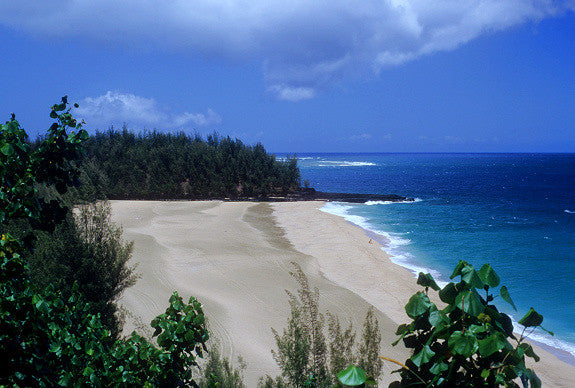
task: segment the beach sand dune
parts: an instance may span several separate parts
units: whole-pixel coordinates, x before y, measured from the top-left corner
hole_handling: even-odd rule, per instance
[[[400,345],[391,347],[397,325],[408,321],[403,308],[410,296],[418,290],[413,273],[392,263],[377,243],[370,243],[364,231],[336,216],[319,211],[320,202],[272,203],[204,201],[192,202],[112,201],[113,219],[124,228],[124,238],[135,242],[132,262],[141,276],[136,285],[125,291],[119,302],[128,312],[125,335],[135,329],[149,336],[149,322],[166,308],[171,294],[175,290],[186,299],[193,294],[204,306],[212,336],[219,344],[224,355],[234,362],[240,355],[248,365],[245,374],[247,387],[255,387],[258,378],[267,374],[274,376],[280,373],[270,351],[276,347],[271,328],[282,331],[289,316],[289,305],[285,290],[295,291],[298,285],[289,272],[294,269],[292,262],[298,263],[307,275],[312,286],[320,289],[320,309],[336,314],[343,323],[351,321],[359,333],[368,307],[375,306],[382,336],[382,355],[402,360],[408,358],[408,351]],[[545,386],[575,387],[575,368],[556,359],[553,355],[540,350],[543,360],[536,365],[536,371],[544,380]],[[395,364],[385,363],[383,387],[391,380],[390,372],[396,369]]]

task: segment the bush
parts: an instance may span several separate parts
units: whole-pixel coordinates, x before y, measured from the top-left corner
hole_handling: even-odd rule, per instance
[[[494,300],[493,290],[499,286],[500,279],[491,266],[486,264],[478,271],[465,261],[460,261],[450,278],[461,277],[458,283],[451,282],[441,289],[429,274],[420,273],[417,283],[426,289],[413,295],[405,307],[406,312],[413,322],[399,326],[397,333],[403,341],[407,348],[413,349],[413,355],[405,362],[405,366],[399,370],[400,376],[397,386],[451,387],[456,386],[499,386],[518,387],[516,380],[520,379],[525,386],[540,387],[541,383],[535,372],[525,366],[525,356],[539,360],[532,347],[524,341],[527,328],[533,330],[541,325],[543,317],[532,309],[518,322],[525,327],[519,338],[513,332],[512,321],[508,315],[499,311],[496,306],[490,303]],[[441,310],[428,298],[429,288],[437,292],[445,307]],[[513,302],[506,287],[502,285],[499,290],[499,296],[514,308]]]
[[[282,370],[282,376],[274,379],[269,376],[260,380],[260,386],[273,387],[331,387],[337,378],[336,374],[346,365],[358,360],[363,365],[368,365],[376,380],[381,372],[382,364],[378,359],[381,337],[379,333],[378,324],[371,309],[367,312],[361,344],[356,348],[355,343],[355,333],[351,324],[343,331],[338,318],[328,313],[328,328],[326,337],[324,316],[319,311],[319,290],[316,288],[312,290],[308,280],[301,268],[294,263],[295,271],[290,273],[298,283],[300,287],[295,295],[286,290],[291,308],[291,315],[281,336],[276,330],[272,329],[276,341],[277,351],[271,350],[274,358]]]
[[[79,286],[79,290],[91,305],[95,314],[99,313],[104,324],[112,333],[114,337],[121,333],[122,325],[118,318],[116,302],[123,291],[135,283],[134,267],[128,267],[127,263],[131,256],[133,243],[124,244],[121,237],[123,231],[111,222],[111,209],[107,201],[80,205],[76,209],[76,214],[69,213],[62,223],[58,225],[53,233],[37,232],[33,251],[26,258],[30,264],[31,281],[41,288],[52,284],[66,298],[70,297],[72,285],[76,282]]]
[[[234,368],[228,359],[222,356],[218,347],[212,346],[209,350],[206,364],[203,367],[203,375],[200,381],[200,385],[204,387],[240,388],[245,388],[245,385],[243,381],[243,371],[247,366],[241,357],[238,357],[238,368]]]
[[[68,299],[52,287],[40,288],[31,279],[27,262],[23,257],[30,239],[22,241],[3,233],[0,239],[0,386],[196,386],[191,368],[197,365],[197,358],[202,357],[208,336],[201,304],[192,297],[187,304],[175,292],[170,299],[170,305],[164,313],[151,322],[159,349],[134,332],[128,340],[116,340],[103,325],[99,314],[92,314],[93,308],[78,291],[78,285],[73,285]],[[56,200],[48,201],[38,195],[38,185],[43,184],[64,194],[70,185],[77,183],[78,173],[68,159],[76,157],[87,134],[73,118],[64,96],[61,104],[54,105],[50,116],[57,120],[50,128],[45,139],[33,150],[27,141],[27,136],[14,117],[4,125],[0,125],[0,225],[22,220],[38,229],[52,231],[67,214],[65,207]]]

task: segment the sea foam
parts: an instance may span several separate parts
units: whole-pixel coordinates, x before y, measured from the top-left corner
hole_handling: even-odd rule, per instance
[[[349,212],[355,206],[337,202],[328,202],[319,210],[342,217],[347,221],[363,229],[368,233],[372,233],[381,236],[384,242],[382,250],[390,255],[390,261],[407,269],[417,277],[420,272],[429,273],[433,276],[438,285],[443,288],[449,282],[443,280],[441,273],[433,269],[420,265],[416,260],[414,256],[401,248],[407,245],[412,241],[396,234],[392,234],[375,228],[366,218]],[[538,331],[529,335],[528,338],[550,347],[562,350],[575,357],[575,345],[573,344],[553,337],[544,332]],[[515,331],[519,333],[523,330],[523,327],[511,316]],[[375,202],[388,202],[386,201],[372,201]],[[566,361],[573,362],[571,359]]]
[[[351,214],[350,211],[355,206],[364,206],[362,205],[350,205],[338,202],[328,202],[319,210],[342,217],[347,221],[365,230],[367,234],[374,234],[381,238],[377,238],[382,244],[382,250],[388,254],[392,262],[407,269],[417,277],[419,272],[430,273],[441,286],[448,284],[440,280],[441,274],[433,269],[421,266],[416,262],[415,257],[405,250],[404,247],[410,244],[411,240],[404,237],[398,234],[390,233],[377,228],[373,225],[364,217],[357,215]]]
[[[434,269],[422,266],[417,261],[414,256],[401,248],[411,243],[409,239],[377,229],[364,217],[349,213],[354,207],[363,205],[352,205],[336,202],[328,202],[319,210],[342,217],[347,221],[365,230],[368,234],[371,233],[381,236],[384,242],[382,250],[390,255],[390,261],[407,269],[417,277],[420,272],[429,273],[433,276],[438,285],[443,288],[449,282],[442,279],[442,274]],[[540,330],[528,335],[529,339],[551,347],[562,350],[575,357],[575,344],[558,339]],[[516,317],[511,316],[515,332],[522,333],[523,327],[517,323]],[[567,360],[567,362],[573,363],[572,359]],[[375,203],[387,205],[389,203]],[[386,201],[372,201],[375,202],[388,202]],[[570,211],[565,211],[569,213],[575,213]]]
[[[411,204],[415,203],[420,202],[423,200],[419,198],[416,198],[412,201],[407,200],[401,201],[366,201],[364,205],[372,206],[375,205],[381,205],[400,204]]]
[[[354,167],[373,166],[377,166],[377,164],[371,162],[353,161],[338,161],[322,160],[318,162],[318,166],[321,167]]]

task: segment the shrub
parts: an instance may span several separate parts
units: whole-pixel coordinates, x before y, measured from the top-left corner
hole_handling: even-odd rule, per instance
[[[246,364],[241,357],[238,357],[238,367],[235,369],[228,359],[222,356],[218,347],[213,345],[209,350],[206,364],[203,367],[203,375],[200,381],[200,385],[204,387],[240,388],[245,388],[245,385],[243,381],[243,372],[246,368]]]
[[[539,360],[532,347],[525,341],[525,332],[529,329],[533,330],[541,325],[543,317],[532,309],[518,322],[525,327],[519,338],[513,331],[512,321],[508,315],[499,311],[495,305],[491,304],[495,297],[493,291],[500,284],[500,278],[489,264],[484,264],[479,271],[465,261],[460,261],[451,275],[451,279],[461,277],[458,283],[451,282],[441,289],[429,274],[420,273],[417,283],[424,287],[425,291],[420,291],[411,297],[404,309],[413,322],[399,326],[397,333],[403,341],[407,348],[413,349],[413,355],[405,363],[405,367],[399,370],[401,386],[449,387],[458,386],[504,386],[517,387],[516,379],[520,379],[525,386],[540,387],[541,383],[535,372],[525,366],[525,356]],[[429,289],[436,291],[445,306],[442,310],[428,298]],[[515,306],[506,287],[502,285],[499,290],[499,296],[514,308]]]
[[[78,285],[73,286],[69,297],[65,298],[52,287],[40,288],[31,281],[27,262],[23,257],[29,242],[20,240],[3,233],[0,239],[0,386],[174,386],[195,385],[191,368],[197,365],[197,358],[202,357],[208,336],[201,304],[192,297],[187,304],[175,292],[166,311],[151,322],[159,349],[134,332],[128,340],[115,340],[101,322],[100,315],[92,313],[92,308],[78,291]],[[66,210],[58,200],[47,201],[38,195],[38,184],[44,184],[64,194],[70,185],[77,183],[78,172],[67,159],[76,157],[87,134],[73,118],[65,96],[60,104],[53,105],[50,116],[58,121],[50,127],[47,137],[33,150],[27,141],[27,136],[14,117],[4,125],[0,125],[0,225],[20,219],[39,229],[52,231],[66,215]],[[69,135],[66,129],[73,129]]]
[[[367,312],[361,343],[359,347],[355,346],[355,334],[351,323],[344,331],[337,317],[328,313],[327,337],[325,333],[325,320],[319,309],[319,292],[317,288],[311,289],[309,282],[301,268],[293,262],[296,271],[290,272],[299,285],[297,296],[286,290],[291,308],[291,314],[286,327],[281,335],[272,328],[276,342],[277,351],[271,350],[274,358],[282,370],[282,376],[274,379],[269,376],[260,380],[260,386],[271,387],[331,387],[336,380],[336,375],[341,367],[356,360],[360,360],[361,364],[370,363],[371,370],[375,379],[380,375],[382,364],[377,360],[381,338],[377,322],[371,309]]]
[[[116,301],[123,291],[135,283],[134,268],[127,265],[132,253],[132,243],[124,244],[121,237],[122,230],[111,222],[111,211],[108,202],[98,202],[79,205],[75,216],[70,212],[61,224],[51,233],[37,231],[33,251],[25,256],[29,263],[32,282],[42,288],[51,284],[66,298],[70,297],[72,285],[76,282],[79,286],[79,290],[91,305],[93,314],[99,313],[102,321],[115,338],[121,332],[122,326],[117,314]]]

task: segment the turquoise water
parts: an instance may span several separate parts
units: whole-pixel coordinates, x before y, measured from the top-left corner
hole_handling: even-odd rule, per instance
[[[364,228],[377,232],[389,243],[385,250],[392,254],[394,261],[415,271],[425,269],[445,282],[458,260],[463,259],[478,267],[487,261],[493,266],[509,289],[519,311],[505,310],[517,320],[532,306],[544,316],[544,327],[556,333],[553,338],[541,332],[533,334],[532,338],[575,354],[575,185],[575,154],[298,154],[302,178],[312,186],[321,191],[396,194],[417,198],[415,202],[408,203],[328,204],[323,210],[342,216]]]

